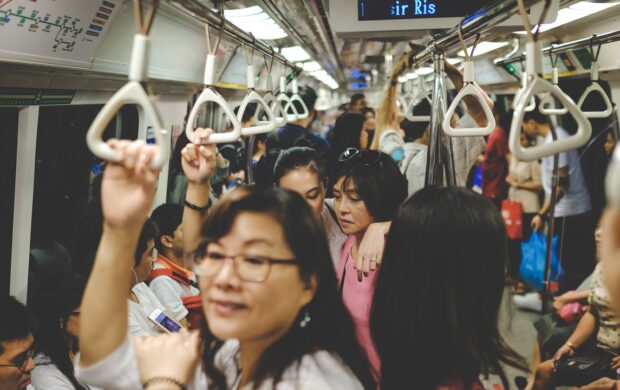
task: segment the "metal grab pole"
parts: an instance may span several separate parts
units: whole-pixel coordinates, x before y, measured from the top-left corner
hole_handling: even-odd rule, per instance
[[[551,277],[551,266],[553,251],[553,239],[555,232],[555,208],[557,200],[557,191],[559,183],[558,177],[559,163],[559,154],[554,154],[553,159],[553,173],[552,178],[549,217],[549,222],[547,240],[546,257],[544,273],[544,288],[542,296],[542,312],[546,314],[548,307],[548,297],[555,291],[550,281]],[[550,129],[553,141],[557,141],[557,135],[554,127],[552,125]]]
[[[442,127],[443,119],[447,110],[447,91],[445,81],[446,75],[444,69],[445,54],[441,51],[437,51],[433,54],[434,68],[434,85],[432,93],[432,105],[429,141],[427,160],[427,168],[425,180],[425,186],[434,185],[447,185],[452,186],[456,185],[456,177],[455,172],[451,138],[444,132]]]

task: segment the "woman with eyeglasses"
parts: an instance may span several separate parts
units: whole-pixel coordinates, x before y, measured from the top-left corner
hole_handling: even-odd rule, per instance
[[[357,338],[367,354],[372,367],[375,378],[379,379],[380,361],[373,344],[369,328],[370,308],[374,293],[375,278],[381,271],[373,273],[366,279],[360,282],[356,276],[355,262],[359,255],[361,240],[369,226],[373,223],[391,220],[399,206],[407,196],[407,183],[393,159],[385,153],[374,151],[361,151],[349,147],[339,158],[338,173],[333,187],[334,199],[334,206],[342,231],[348,236],[342,248],[340,261],[337,273],[340,293],[355,322]],[[375,263],[371,261],[370,267],[376,267]]]
[[[326,199],[328,181],[326,173],[324,160],[316,150],[308,147],[294,147],[281,152],[276,162],[274,170],[274,184],[278,187],[294,191],[302,196],[320,218],[322,224],[326,234],[332,260],[336,269],[340,261],[342,247],[347,237],[340,227],[333,203],[333,199]],[[359,280],[371,271],[370,263],[377,265],[381,263],[384,244],[384,238],[389,228],[390,222],[378,222],[370,225],[364,235],[360,245],[360,252],[356,266]],[[377,268],[373,267],[372,272]]]
[[[177,333],[172,335],[128,340],[124,328],[126,305],[122,295],[113,293],[128,281],[124,271],[136,242],[139,221],[143,221],[150,207],[158,174],[147,166],[157,149],[136,142],[109,141],[111,148],[122,151],[124,158],[120,163],[112,163],[106,170],[102,188],[105,225],[97,260],[83,300],[81,328],[84,340],[77,375],[88,383],[106,388],[125,389],[183,389],[187,386],[196,389],[237,389],[374,389],[367,363],[352,332],[353,323],[338,295],[336,280],[323,231],[304,200],[295,193],[272,188],[241,188],[226,195],[204,221],[204,215],[208,207],[208,189],[215,158],[214,145],[188,145],[183,154],[184,169],[189,181],[183,225],[184,242],[193,253],[191,257],[200,287],[205,317],[200,340],[196,333]],[[211,131],[198,129],[196,133],[198,142],[207,137]],[[101,288],[109,292],[103,297],[96,295]]]

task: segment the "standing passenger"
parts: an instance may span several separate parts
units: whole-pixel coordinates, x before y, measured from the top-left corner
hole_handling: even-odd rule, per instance
[[[427,187],[410,197],[398,210],[387,238],[384,263],[378,277],[371,319],[372,334],[381,362],[381,388],[385,390],[412,388],[421,390],[452,389],[487,389],[510,388],[501,364],[526,368],[525,363],[504,341],[498,330],[498,318],[504,285],[504,275],[506,263],[506,237],[503,222],[499,212],[484,197],[466,189],[455,187]],[[502,380],[493,379],[490,374],[498,375]]]

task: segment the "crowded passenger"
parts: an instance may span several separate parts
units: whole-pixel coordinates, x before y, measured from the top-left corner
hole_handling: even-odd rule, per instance
[[[175,334],[169,337],[145,339],[132,343],[126,335],[126,301],[120,292],[129,279],[126,269],[154,195],[157,173],[147,166],[157,150],[153,147],[125,141],[109,141],[110,147],[123,152],[123,161],[109,164],[104,174],[102,197],[105,227],[94,269],[84,296],[80,329],[83,341],[76,375],[88,384],[108,388],[127,389],[140,388],[153,389],[172,384],[204,388],[208,381],[214,388],[272,388],[280,384],[303,389],[374,389],[367,364],[352,331],[354,325],[339,297],[335,275],[323,231],[306,202],[298,194],[277,189],[244,188],[231,192],[215,206],[205,222],[202,218],[209,202],[209,183],[215,164],[214,146],[188,145],[184,152],[184,169],[189,182],[186,201],[195,207],[186,206],[183,224],[183,239],[186,244],[194,243],[194,268],[199,276],[206,320],[201,343],[196,333]],[[209,133],[197,130],[198,142]],[[102,297],[97,293],[103,289],[110,292]]]
[[[157,251],[157,256],[149,280],[149,287],[170,314],[179,322],[187,327],[188,323],[187,317],[189,312],[187,307],[199,293],[197,284],[191,270],[187,269],[183,249],[181,226],[183,214],[183,206],[172,204],[162,204],[152,212],[151,218],[157,226],[158,233],[155,239],[155,247]]]
[[[560,238],[559,246],[561,254],[561,260],[564,271],[564,277],[560,284],[560,288],[562,292],[574,289],[591,273],[594,267],[594,242],[592,233],[595,225],[591,211],[591,201],[582,171],[579,155],[576,149],[559,155],[557,200],[554,211],[556,230]],[[541,172],[542,182],[545,194],[545,202],[532,221],[532,227],[534,231],[540,231],[548,218],[551,205],[552,179],[554,167],[554,156],[542,158]],[[544,137],[546,144],[552,142],[554,138],[550,121],[537,110],[525,113],[523,121],[523,130],[529,138]],[[569,135],[562,127],[555,126],[554,131],[558,139],[566,139]]]
[[[374,136],[376,125],[376,117],[375,110],[369,106],[363,108],[360,112],[365,118],[364,124],[360,138],[360,149],[363,150],[369,149],[372,143]]]
[[[410,197],[398,210],[387,238],[382,268],[378,275],[370,323],[373,337],[381,362],[381,389],[402,389],[403,384],[411,383],[415,389],[486,389],[511,388],[502,365],[524,368],[526,363],[505,343],[498,329],[498,319],[504,284],[504,275],[507,259],[505,230],[499,211],[482,196],[458,187],[427,187]],[[412,366],[412,360],[402,358],[413,354],[419,357]]]
[[[366,98],[364,94],[362,93],[357,93],[353,95],[352,94],[349,105],[349,110],[350,112],[359,113],[367,106]]]
[[[509,171],[509,158],[510,152],[508,146],[508,136],[507,131],[502,127],[499,114],[495,108],[494,117],[495,115],[496,126],[492,133],[488,136],[486,143],[487,143],[482,160],[483,177],[482,182],[482,194],[490,200],[500,210],[502,201],[508,197],[508,187],[506,181]]]
[[[0,322],[0,390],[35,390],[31,385],[32,379],[31,377],[35,364],[33,359],[35,351],[35,338],[36,328],[35,321],[24,305],[11,296],[5,296],[0,299],[0,312],[2,313],[4,320]]]

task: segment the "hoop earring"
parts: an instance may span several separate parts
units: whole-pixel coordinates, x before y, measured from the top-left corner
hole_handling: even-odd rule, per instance
[[[309,312],[307,310],[304,312],[304,316],[302,320],[300,321],[299,326],[302,328],[306,328],[311,319]]]

